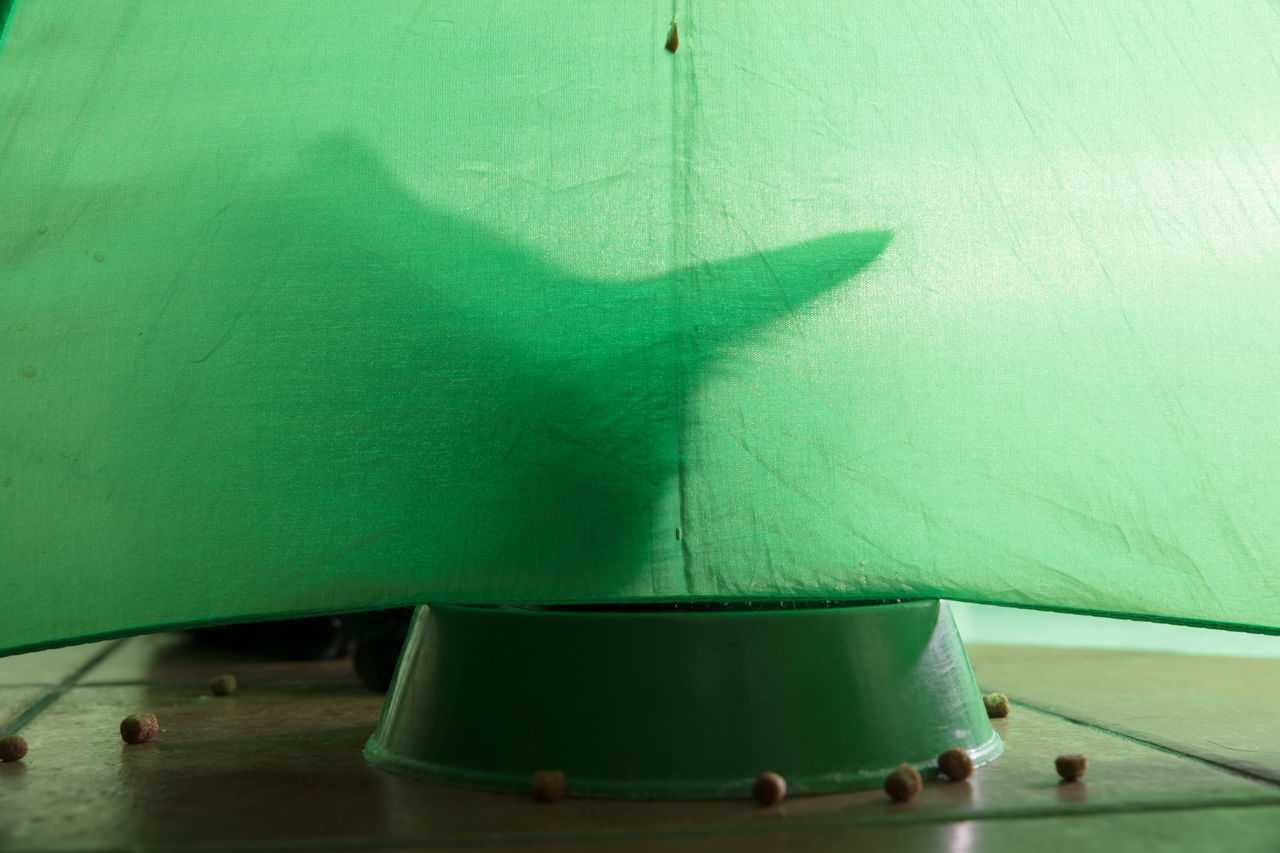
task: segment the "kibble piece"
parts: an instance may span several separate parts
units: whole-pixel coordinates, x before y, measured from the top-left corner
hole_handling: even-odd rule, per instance
[[[1067,754],[1058,756],[1055,761],[1055,766],[1059,775],[1066,781],[1075,781],[1084,775],[1087,767],[1087,761],[1086,756],[1079,754]]]
[[[967,779],[972,774],[973,768],[972,759],[965,750],[957,747],[946,750],[938,756],[937,763],[940,772],[954,781],[961,781]]]
[[[915,768],[906,764],[898,766],[887,778],[884,787],[887,794],[897,802],[906,802],[913,798],[922,789],[922,778]]]
[[[753,794],[756,800],[763,806],[772,806],[782,801],[786,797],[787,786],[785,778],[775,772],[767,771],[759,776],[753,785]]]
[[[214,696],[229,696],[234,694],[237,689],[237,681],[234,675],[224,674],[213,678],[210,683],[210,689]]]
[[[1010,708],[1007,697],[1001,693],[991,693],[983,696],[983,702],[989,718],[1003,718],[1008,716]]]
[[[535,799],[540,802],[552,802],[560,800],[565,796],[566,786],[566,778],[564,772],[557,770],[541,770],[534,773],[532,784],[532,792]]]
[[[145,713],[128,716],[120,723],[120,733],[123,740],[130,744],[138,744],[150,742],[159,732],[158,721],[154,714]]]
[[[22,760],[28,752],[28,746],[25,740],[16,734],[0,738],[0,762],[14,762]]]

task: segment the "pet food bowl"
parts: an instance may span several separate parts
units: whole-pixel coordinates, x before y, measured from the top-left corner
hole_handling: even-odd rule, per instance
[[[905,762],[927,771],[939,753],[954,746],[966,749],[977,766],[1001,753],[949,610],[937,599],[871,604],[672,605],[528,608],[448,605],[418,608],[377,730],[365,748],[366,759],[380,768],[456,785],[527,793],[536,770],[563,770],[570,797],[692,798],[749,796],[755,779],[766,769],[785,776],[791,795],[878,787],[892,769]]]

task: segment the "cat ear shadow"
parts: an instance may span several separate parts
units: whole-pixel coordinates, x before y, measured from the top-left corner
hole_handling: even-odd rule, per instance
[[[721,345],[785,317],[844,284],[852,281],[886,251],[895,234],[888,229],[836,233],[774,249],[683,267],[658,278],[685,290],[688,295],[680,299],[681,327],[697,330],[698,338],[708,347]]]

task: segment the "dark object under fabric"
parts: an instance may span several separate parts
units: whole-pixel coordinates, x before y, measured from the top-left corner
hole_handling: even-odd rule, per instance
[[[351,617],[355,634],[353,656],[353,665],[358,676],[365,685],[374,691],[385,692],[391,684],[413,615],[413,608],[400,608],[391,610],[360,614]]]
[[[288,660],[320,660],[341,657],[351,651],[354,637],[349,617],[323,616],[298,619],[211,627],[195,632],[194,638],[197,643]]]
[[[858,4],[678,3],[679,51],[667,51],[671,3],[509,5],[468,0],[420,2],[221,4],[16,0],[0,41],[0,572],[6,596],[0,652],[151,630],[390,608],[425,602],[538,605],[945,598],[1280,633],[1280,157],[1279,17],[1265,0],[1232,0],[1207,13],[1100,2]]]
[[[210,627],[193,632],[193,640],[198,644],[288,660],[322,660],[351,655],[356,674],[368,688],[384,693],[390,685],[413,613],[412,607],[384,611]]]

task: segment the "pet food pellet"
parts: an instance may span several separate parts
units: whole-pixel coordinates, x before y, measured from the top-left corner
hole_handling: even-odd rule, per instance
[[[679,45],[678,28],[676,22],[673,20],[669,34],[664,46],[667,51],[674,54],[677,50]]]
[[[1075,781],[1084,775],[1087,767],[1087,758],[1081,754],[1059,755],[1055,760],[1055,766],[1059,775],[1066,781]]]
[[[753,785],[753,794],[755,798],[761,805],[768,806],[774,805],[782,801],[786,797],[787,786],[785,778],[775,772],[767,771],[759,776]]]
[[[972,774],[973,768],[972,759],[965,750],[957,747],[946,750],[938,756],[937,763],[940,772],[954,781],[961,781],[967,779]]]
[[[133,744],[145,743],[151,740],[157,735],[159,730],[157,718],[153,714],[146,713],[128,716],[120,723],[120,733],[122,738],[126,743]]]
[[[21,737],[16,734],[0,738],[0,762],[14,762],[22,760],[27,753],[28,749],[26,741]]]
[[[566,778],[564,772],[557,770],[541,770],[534,773],[532,784],[532,792],[535,799],[540,802],[554,802],[563,798],[566,790]]]
[[[229,696],[234,694],[237,689],[237,681],[234,675],[225,674],[216,677],[210,681],[210,689],[214,696]]]
[[[922,778],[915,768],[906,764],[898,766],[887,778],[884,787],[887,794],[897,802],[906,802],[913,798],[922,789]]]
[[[1010,707],[1007,697],[1001,693],[991,693],[983,696],[983,701],[987,714],[989,718],[1001,718],[1009,716]]]

